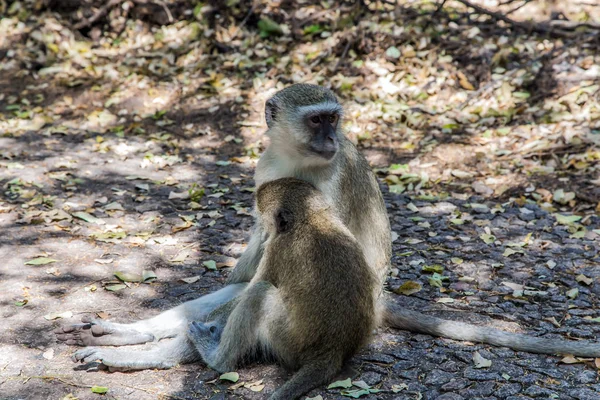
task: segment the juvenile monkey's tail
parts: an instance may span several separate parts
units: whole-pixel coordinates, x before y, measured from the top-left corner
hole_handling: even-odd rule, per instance
[[[271,396],[269,400],[292,400],[297,399],[314,388],[329,382],[340,370],[342,366],[341,361],[331,360],[320,360],[308,363],[304,365],[280,388]]]
[[[568,354],[583,357],[600,357],[600,344],[582,341],[571,341],[556,339],[549,339],[502,331],[488,327],[484,327],[433,317],[414,311],[405,309],[387,299],[384,317],[385,323],[394,328],[441,337],[465,341],[484,343],[492,345],[508,347],[515,350],[541,354]]]

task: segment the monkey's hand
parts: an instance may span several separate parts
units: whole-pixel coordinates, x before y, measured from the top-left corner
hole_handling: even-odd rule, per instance
[[[83,323],[60,327],[54,330],[57,340],[64,342],[69,345],[86,346],[99,346],[122,345],[145,343],[154,340],[154,336],[150,333],[140,332],[134,329],[127,328],[122,325],[88,317],[82,317]]]
[[[189,339],[198,351],[207,365],[220,372],[228,372],[223,370],[216,364],[217,352],[223,328],[222,326],[214,322],[204,323],[195,321],[190,323],[187,334]]]

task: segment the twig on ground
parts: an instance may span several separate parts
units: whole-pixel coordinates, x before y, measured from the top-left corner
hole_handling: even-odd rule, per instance
[[[354,42],[356,40],[353,38],[349,38],[345,46],[341,55],[338,59],[338,61],[331,73],[335,73],[341,65],[345,58],[350,48]]]
[[[576,193],[576,197],[579,198],[579,199],[591,204],[596,204],[598,203],[598,199],[597,197],[593,195],[589,195],[580,191],[577,191]]]
[[[118,384],[121,386],[145,392],[157,396],[157,398],[170,398],[180,400],[185,400],[187,399],[179,396],[178,396],[157,391],[158,390],[154,390],[123,384]]]
[[[435,10],[431,15],[431,16],[426,22],[423,28],[423,31],[425,31],[431,24],[435,19],[444,6],[447,0],[442,0],[441,2]]]
[[[171,12],[167,5],[164,1],[160,0],[132,0],[134,3],[139,4],[153,4],[161,6],[165,12],[167,16],[169,24],[170,22],[171,24],[174,20]]]
[[[127,26],[127,18],[129,17],[129,13],[131,9],[133,6],[133,2],[131,1],[126,1],[123,6],[124,12],[123,19],[124,17],[124,22],[116,33],[117,38],[118,37],[126,30]]]
[[[7,378],[7,380],[23,380],[25,384],[28,381],[32,379],[51,380],[55,380],[67,385],[76,387],[85,388],[90,388],[94,385],[89,385],[81,384],[67,380],[73,377],[68,376],[43,375],[35,376],[28,376],[20,375],[18,376],[12,376]]]
[[[124,0],[111,0],[102,7],[91,17],[74,25],[73,28],[77,30],[87,27],[91,25],[98,20],[108,13],[109,10],[116,5],[120,4]]]
[[[244,18],[236,28],[234,32],[232,33],[231,38],[231,40],[235,38],[237,34],[246,23],[255,10],[257,5],[257,1],[255,0]]]
[[[543,151],[539,151],[528,153],[521,154],[521,157],[526,158],[548,156],[554,154],[558,154],[575,153],[583,150],[588,146],[584,145],[557,145],[550,148],[548,148]],[[506,157],[508,159],[512,157]]]
[[[515,12],[531,2],[532,0],[525,0],[523,3],[506,12],[506,15],[509,15]]]
[[[558,29],[546,23],[533,23],[518,21],[508,17],[502,13],[489,10],[476,4],[474,4],[467,0],[455,0],[470,8],[474,9],[477,13],[487,15],[496,20],[504,22],[514,27],[522,29],[526,31],[533,31],[546,34],[553,34],[565,37],[571,37],[575,36],[575,33]]]
[[[552,20],[547,23],[551,26],[554,27],[554,26],[567,29],[574,30],[578,28],[588,28],[593,29],[600,30],[600,23],[590,22],[581,22],[565,20]]]
[[[162,7],[167,15],[169,23],[173,23],[174,20],[169,8],[168,7],[166,3],[160,0],[151,0],[151,2],[153,2]]]
[[[122,307],[118,307],[120,308],[101,309],[91,310],[83,310],[73,311],[73,314],[96,314],[99,312],[118,311],[122,310]]]

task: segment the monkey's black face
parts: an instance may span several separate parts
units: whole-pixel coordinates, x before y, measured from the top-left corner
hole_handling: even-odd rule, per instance
[[[311,134],[311,138],[308,145],[310,151],[327,160],[333,159],[339,147],[337,132],[339,117],[338,113],[319,113],[317,114],[310,114],[305,117],[306,124]]]

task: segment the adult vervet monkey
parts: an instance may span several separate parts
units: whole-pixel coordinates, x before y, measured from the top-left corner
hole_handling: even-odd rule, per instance
[[[360,244],[367,262],[380,283],[374,290],[373,296],[378,298],[378,313],[392,327],[459,340],[465,340],[509,347],[517,350],[549,354],[569,354],[591,357],[600,357],[600,345],[593,343],[546,339],[504,332],[487,327],[481,327],[435,318],[394,305],[381,295],[391,256],[390,228],[384,203],[375,177],[364,158],[343,134],[341,128],[342,108],[332,91],[318,86],[298,84],[282,90],[267,101],[265,114],[268,127],[267,136],[272,140],[259,161],[255,175],[257,185],[283,177],[295,177],[309,182],[321,191]],[[230,276],[230,285],[216,292],[186,303],[150,319],[130,324],[117,324],[99,320],[86,319],[83,324],[68,326],[56,329],[57,338],[67,344],[93,346],[136,344],[171,337],[175,340],[161,342],[151,350],[142,352],[123,349],[89,348],[76,353],[73,359],[85,361],[100,359],[108,366],[127,369],[164,368],[198,359],[198,354],[186,337],[187,325],[192,321],[204,321],[212,310],[239,295],[254,275],[262,255],[264,240],[261,227],[258,222],[247,248]]]
[[[256,195],[257,218],[266,237],[259,266],[244,292],[233,301],[234,305],[224,313],[226,318],[209,323],[193,322],[190,326],[188,336],[209,366],[221,372],[232,371],[249,356],[255,358],[258,353],[296,371],[292,378],[271,396],[271,400],[293,400],[315,387],[328,382],[342,369],[342,365],[367,341],[376,325],[375,299],[373,293],[380,285],[371,268],[367,265],[360,245],[341,220],[328,200],[307,181],[291,178],[282,178],[260,185]]]
[[[345,136],[341,129],[343,110],[334,94],[329,90],[316,85],[298,84],[282,90],[266,102],[265,116],[268,127],[266,134],[271,142],[259,160],[255,173],[255,180],[257,187],[266,182],[285,177],[294,177],[310,182],[321,191],[359,242],[368,263],[382,284],[376,291],[380,292],[386,277],[391,256],[391,233],[386,209],[377,181],[366,160]],[[229,283],[247,282],[253,277],[261,256],[261,227],[258,223],[248,246],[228,279]]]

